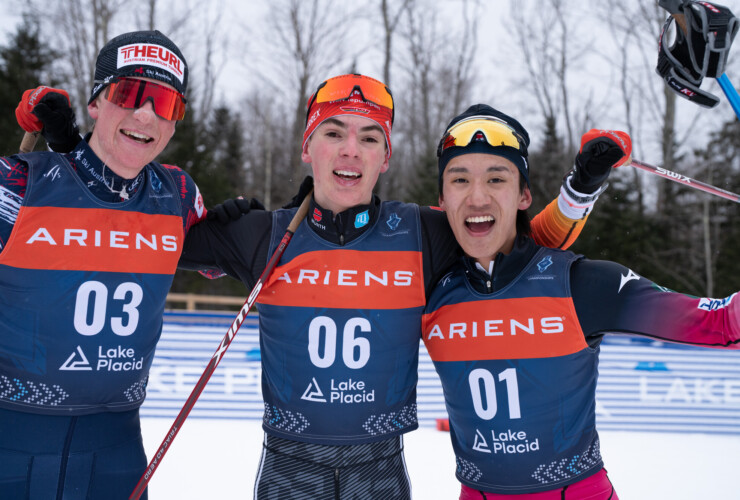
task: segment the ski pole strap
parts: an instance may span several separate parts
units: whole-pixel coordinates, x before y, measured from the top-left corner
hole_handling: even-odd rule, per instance
[[[664,80],[669,88],[681,96],[701,106],[709,108],[716,106],[719,102],[719,98],[713,94],[700,89],[698,85],[692,83],[677,71],[676,67],[665,57],[665,53],[661,50],[656,71]]]
[[[706,2],[695,2],[691,1],[678,6],[674,5],[668,10],[674,14],[665,21],[659,40],[659,55],[656,71],[665,80],[669,87],[683,97],[705,107],[713,107],[720,101],[715,95],[699,89],[704,77],[716,78],[723,74],[730,47],[739,27],[738,20],[727,7]],[[672,46],[668,45],[666,33],[676,16],[684,16],[687,32],[677,28],[675,41]]]
[[[696,70],[704,77],[716,78],[723,73],[731,45],[738,29],[738,20],[727,7],[706,2],[691,2],[690,7],[684,10],[689,39],[689,48],[692,61]]]

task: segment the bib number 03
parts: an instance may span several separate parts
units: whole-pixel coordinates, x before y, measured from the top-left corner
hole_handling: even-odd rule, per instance
[[[92,336],[101,332],[108,320],[108,299],[109,291],[104,283],[97,281],[89,281],[82,284],[77,291],[74,314],[74,326],[77,332],[85,336]],[[139,284],[131,282],[125,282],[118,285],[113,293],[113,300],[122,302],[122,316],[116,316],[110,317],[110,326],[113,333],[119,336],[129,336],[136,330],[139,320],[139,312],[137,308],[141,303],[143,298],[143,291]]]
[[[327,368],[333,365],[336,359],[338,347],[338,330],[337,325],[332,318],[325,316],[319,316],[310,321],[308,336],[308,350],[311,362],[318,368]],[[342,331],[341,350],[342,361],[348,368],[357,369],[364,367],[370,358],[370,340],[356,333],[371,333],[371,324],[366,318],[351,318],[345,324]]]

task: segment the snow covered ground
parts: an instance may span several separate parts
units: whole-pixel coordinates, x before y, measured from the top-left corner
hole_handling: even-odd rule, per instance
[[[622,500],[723,500],[740,499],[740,435],[627,432],[607,431],[601,433],[603,455],[610,476]],[[252,420],[222,420],[193,418],[186,422],[150,482],[150,500],[251,499],[254,479],[259,459],[262,433],[259,422]],[[412,482],[413,498],[421,500],[456,500],[459,494],[459,485],[454,476],[454,461],[448,433],[425,427],[408,434],[405,440],[407,463]],[[142,425],[148,456],[152,455],[169,429],[173,420],[164,418],[144,418]]]
[[[614,336],[602,344],[599,385],[597,389],[597,428],[601,429],[601,449],[608,472],[622,500],[740,500],[740,352],[661,345],[655,342]],[[262,431],[260,426],[263,407],[260,389],[260,367],[256,317],[250,314],[150,482],[151,500],[253,499],[252,489],[261,451]],[[233,314],[191,313],[166,313],[165,325],[149,379],[147,400],[141,410],[145,443],[149,458],[154,454],[233,318]],[[454,476],[455,464],[448,433],[435,430],[434,419],[446,416],[438,378],[422,345],[420,357],[418,394],[420,429],[407,434],[405,441],[407,463],[415,500],[457,500],[460,486]]]

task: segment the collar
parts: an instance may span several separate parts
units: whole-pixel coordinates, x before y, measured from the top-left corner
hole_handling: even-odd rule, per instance
[[[380,199],[375,194],[370,204],[352,207],[335,215],[331,210],[325,209],[318,205],[312,196],[307,218],[309,227],[324,239],[339,245],[344,245],[357,238],[373,225],[379,215]]]
[[[484,293],[492,293],[501,289],[509,284],[520,274],[522,270],[529,262],[537,251],[538,247],[531,238],[519,235],[516,240],[511,252],[507,255],[500,253],[496,255],[491,275],[477,266],[477,261],[471,257],[463,256],[463,263],[466,277],[477,292]]]
[[[65,156],[76,171],[79,177],[92,193],[101,200],[108,202],[118,202],[130,199],[138,190],[144,178],[144,168],[134,179],[125,179],[114,172],[104,164],[89,146],[90,133],[88,133],[83,140],[79,142],[75,148]]]

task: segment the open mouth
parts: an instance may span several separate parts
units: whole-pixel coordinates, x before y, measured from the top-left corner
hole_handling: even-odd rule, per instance
[[[133,131],[121,130],[121,133],[133,140],[140,143],[145,144],[152,142],[154,139],[145,135],[134,132]]]
[[[483,216],[475,216],[469,217],[465,219],[465,224],[468,229],[473,233],[483,233],[487,231],[494,225],[495,221],[493,217],[489,215]]]
[[[344,180],[356,180],[362,177],[362,176],[359,172],[355,172],[343,170],[334,170],[333,173],[336,176]]]

